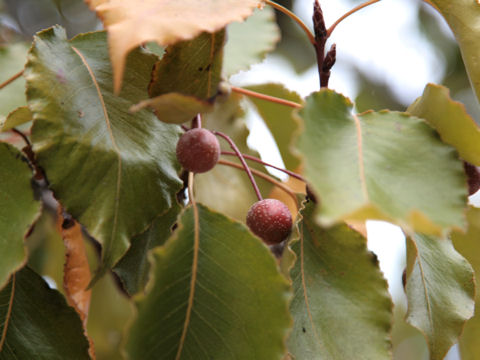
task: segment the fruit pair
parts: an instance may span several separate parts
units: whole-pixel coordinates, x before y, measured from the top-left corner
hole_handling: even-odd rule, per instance
[[[252,232],[261,238],[266,244],[271,245],[279,243],[288,237],[292,224],[292,218],[289,210],[285,204],[278,200],[274,199],[264,199],[253,204],[247,214],[246,223]],[[212,169],[218,161],[220,154],[220,145],[215,135],[208,130],[201,128],[195,128],[185,132],[180,138],[177,144],[176,153],[177,159],[185,170],[195,173],[203,173]]]

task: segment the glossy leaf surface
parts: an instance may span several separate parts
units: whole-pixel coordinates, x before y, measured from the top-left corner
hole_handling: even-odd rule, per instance
[[[110,51],[115,77],[115,88],[118,93],[120,89],[125,61],[127,53],[136,47],[148,41],[154,41],[164,46],[191,39],[203,32],[215,32],[223,28],[228,24],[235,21],[241,21],[252,14],[254,8],[261,4],[261,0],[195,0],[179,1],[157,0],[136,1],[132,2],[121,0],[87,0],[91,7],[97,11],[109,33],[109,41]]]
[[[24,268],[15,274],[7,285],[0,293],[0,360],[23,359],[54,360],[75,359],[90,359],[88,352],[88,342],[84,336],[81,321],[74,309],[67,305],[66,301],[58,291],[50,289],[47,283],[37,274],[29,268]]]
[[[267,53],[274,50],[276,44],[280,39],[280,31],[276,23],[274,11],[271,7],[267,6],[260,10],[255,10],[252,16],[251,16],[241,23],[236,22],[231,24],[227,27],[227,40],[224,51],[225,52],[223,65],[224,71],[224,75],[227,77],[236,73],[242,70],[247,70],[252,65],[262,61]]]
[[[26,70],[28,99],[35,121],[32,132],[32,139],[39,164],[45,171],[56,197],[70,214],[87,228],[88,232],[103,245],[103,268],[112,267],[127,250],[133,236],[145,230],[152,222],[155,217],[169,209],[175,201],[175,193],[182,187],[177,174],[178,166],[175,155],[175,146],[180,132],[178,127],[159,122],[152,113],[145,110],[132,115],[127,109],[145,97],[150,71],[157,57],[138,51],[132,53],[125,75],[128,80],[120,97],[113,95],[111,70],[106,45],[106,32],[100,32],[79,36],[69,43],[62,28],[56,27],[41,33],[36,37]]]
[[[24,238],[29,229],[39,215],[40,207],[40,203],[35,200],[31,183],[32,177],[32,172],[22,154],[12,146],[4,143],[0,143],[0,252],[1,256],[0,267],[0,290],[12,273],[22,266],[26,260],[26,255],[24,247]]]
[[[297,153],[296,155],[292,149],[294,135],[299,131],[299,124],[293,117],[293,113],[294,109],[289,107],[249,96],[249,100],[253,102],[275,140],[285,165],[287,169],[296,170],[300,164],[300,160]],[[296,93],[287,89],[282,84],[269,83],[269,84],[249,86],[248,89],[253,91],[287,100],[301,104],[303,99]]]
[[[379,219],[387,220],[398,224],[408,231],[420,230],[426,233],[437,234],[450,227],[463,227],[467,193],[466,182],[462,164],[454,148],[441,142],[434,130],[422,120],[403,113],[389,112],[369,112],[359,115],[352,114],[352,105],[348,99],[328,89],[308,96],[306,106],[296,114],[303,124],[303,130],[296,144],[304,156],[305,175],[322,204],[317,211],[317,221],[327,225],[343,219],[352,220]]]
[[[460,338],[459,345],[462,360],[480,360],[480,344],[478,340],[480,337],[480,252],[480,208],[470,207],[467,214],[468,226],[468,230],[465,234],[458,232],[452,233],[452,240],[457,251],[469,261],[475,271],[476,287],[475,313],[474,317],[467,321]]]
[[[287,280],[279,273],[274,259],[267,248],[242,225],[198,204],[198,226],[195,220],[194,210],[191,206],[183,214],[177,230],[164,247],[154,250],[155,266],[153,277],[148,294],[138,299],[138,316],[132,326],[127,343],[127,351],[131,359],[158,359],[160,353],[163,359],[193,359],[197,360],[216,359],[282,359],[285,352],[284,342],[291,321],[288,311],[289,288]],[[199,235],[196,239],[196,229]]]
[[[423,95],[419,98],[408,108],[407,112],[413,115],[424,119],[437,130],[443,141],[455,147],[462,159],[480,167],[480,128],[471,117],[467,113],[464,105],[451,99],[448,88],[438,85],[428,84],[425,89]]]
[[[310,202],[302,213],[302,219],[298,222],[300,240],[293,243],[291,247],[297,257],[296,262],[290,273],[294,289],[294,298],[289,308],[294,318],[294,327],[288,342],[288,351],[297,359],[321,360],[356,359],[374,360],[379,359],[390,359],[391,344],[390,337],[393,304],[388,293],[388,286],[379,269],[376,256],[367,250],[365,238],[345,225],[338,225],[327,230],[320,228],[315,222],[314,207]]]
[[[473,278],[474,274],[471,265],[454,249],[451,240],[418,234],[416,234],[411,238],[407,239],[406,293],[408,301],[408,311],[406,317],[407,322],[420,330],[426,338],[430,351],[430,359],[435,360],[443,359],[451,346],[457,342],[466,320],[473,316],[475,287]]]

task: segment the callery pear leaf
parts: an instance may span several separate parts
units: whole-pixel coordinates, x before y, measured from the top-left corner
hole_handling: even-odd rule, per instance
[[[436,129],[443,141],[455,147],[462,159],[480,167],[480,128],[471,117],[467,113],[464,105],[451,99],[448,88],[438,85],[432,84],[428,84],[425,89],[423,95],[414,102],[406,111],[413,115],[424,119]]]
[[[138,313],[131,326],[126,343],[126,350],[131,360],[157,360],[160,353],[164,359],[220,359],[224,360],[247,359],[264,359],[281,360],[286,352],[285,341],[291,322],[288,307],[290,288],[288,281],[280,274],[275,260],[267,247],[242,224],[198,204],[187,208],[181,215],[177,229],[165,245],[153,250],[154,266],[146,295],[137,297],[136,302]]]
[[[473,269],[466,259],[456,251],[450,239],[420,234],[415,234],[407,239],[407,255],[406,284],[405,289],[408,301],[407,322],[423,332],[429,347],[431,360],[443,359],[452,345],[457,342],[466,321],[473,316],[475,287]]]
[[[473,88],[475,91],[478,99],[480,100],[480,26],[477,24],[480,17],[480,2],[477,0],[428,0],[443,16],[452,30],[454,34],[461,52],[467,73]]]
[[[290,310],[294,320],[294,326],[288,341],[288,349],[295,359],[324,360],[351,359],[386,360],[391,358],[391,343],[390,334],[392,323],[392,301],[389,295],[387,283],[380,270],[376,256],[366,248],[366,238],[344,224],[325,229],[318,226],[315,220],[315,207],[310,201],[302,211],[298,223],[298,239],[291,242],[290,247],[296,257],[296,262],[289,272],[293,283],[294,297],[290,305]],[[283,267],[289,267],[292,261],[292,254],[287,251],[288,257]],[[344,339],[348,333],[348,342]]]
[[[461,255],[465,257],[472,266],[475,272],[476,287],[475,306],[475,315],[470,319],[466,323],[459,341],[459,346],[462,360],[480,360],[480,343],[477,341],[480,337],[480,251],[480,208],[470,207],[467,213],[468,229],[466,233],[456,231],[452,233],[451,238],[456,249]]]
[[[235,21],[241,21],[250,16],[255,8],[262,5],[262,0],[188,0],[180,1],[158,0],[131,1],[117,0],[86,0],[90,7],[97,12],[109,34],[110,55],[114,72],[115,93],[118,93],[120,89],[127,55],[131,50],[148,41],[154,41],[163,46],[171,45],[183,40],[190,40],[204,32],[213,33],[223,28],[228,24]]]
[[[24,264],[26,260],[26,254],[24,246],[24,239],[28,231],[36,220],[39,215],[41,206],[39,202],[35,200],[31,183],[32,179],[32,171],[23,155],[14,147],[5,143],[0,143],[0,252],[2,259],[0,262],[0,289],[4,286],[10,275]]]
[[[385,111],[377,112],[368,112],[358,115],[352,113],[353,104],[346,98],[330,90],[322,90],[309,96],[304,107],[294,114],[301,123],[302,130],[297,141],[297,147],[303,155],[304,174],[322,205],[316,211],[316,220],[323,225],[331,225],[342,220],[362,220],[373,219],[386,220],[400,225],[408,232],[416,231],[431,234],[440,234],[452,228],[463,228],[465,224],[464,213],[467,201],[466,179],[462,164],[454,148],[442,142],[435,131],[423,120],[403,113]]]
[[[112,72],[106,47],[107,41],[107,32],[98,32],[81,35],[68,42],[64,29],[55,27],[36,34],[25,73],[27,81],[27,98],[34,117],[32,140],[38,163],[44,169],[55,196],[66,210],[102,245],[102,262],[97,277],[110,268],[124,255],[130,245],[130,239],[145,230],[157,216],[168,210],[175,202],[175,195],[182,184],[177,174],[179,167],[175,154],[176,143],[181,131],[178,126],[162,123],[149,111],[143,110],[133,114],[128,111],[130,107],[147,97],[147,87],[151,70],[157,58],[139,49],[130,54],[125,74],[127,81],[120,96],[113,95]]]

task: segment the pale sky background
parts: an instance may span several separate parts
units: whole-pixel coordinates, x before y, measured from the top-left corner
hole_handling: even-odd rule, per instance
[[[337,62],[332,71],[329,87],[343,94],[353,100],[357,95],[356,78],[350,67],[345,65],[346,61],[354,64],[391,86],[398,99],[406,104],[410,104],[421,95],[426,84],[430,82],[438,83],[443,78],[445,67],[440,54],[436,54],[434,49],[426,39],[417,31],[416,19],[418,6],[424,6],[430,13],[436,13],[432,8],[419,0],[383,0],[353,15],[341,23],[334,31],[329,42],[337,43]],[[384,222],[370,221],[367,224],[369,248],[376,253],[380,261],[380,266],[389,282],[389,289],[396,301],[406,303],[401,281],[401,275],[405,265],[405,238],[400,228]],[[268,56],[263,63],[253,66],[250,71],[232,77],[231,82],[238,86],[271,82],[283,83],[286,87],[297,92],[304,97],[318,89],[318,76],[316,66],[301,75],[296,74],[288,62],[279,56]],[[252,130],[249,140],[251,146],[258,149],[265,160],[276,165],[283,166],[279,153],[274,149],[273,140],[264,125],[252,113],[249,125]],[[321,0],[327,27],[354,6],[349,0]],[[304,22],[311,27],[311,17],[313,0],[298,1],[294,12],[301,17]],[[458,350],[454,346],[445,359],[450,360],[459,359]],[[446,23],[439,17],[443,31],[453,37]],[[274,173],[282,178],[283,174]],[[272,145],[267,145],[270,138]]]

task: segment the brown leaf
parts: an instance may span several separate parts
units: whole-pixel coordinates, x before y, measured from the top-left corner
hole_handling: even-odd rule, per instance
[[[76,310],[83,324],[85,336],[88,338],[90,344],[89,353],[92,359],[96,359],[92,340],[88,337],[87,330],[87,322],[90,304],[91,294],[91,290],[87,289],[91,279],[91,274],[80,224],[68,215],[64,213],[62,208],[58,205],[57,229],[64,242],[65,250],[65,257],[63,286],[65,291],[68,304]]]
[[[208,0],[186,0],[180,1],[158,0],[146,0],[142,1],[132,0],[86,0],[90,7],[97,12],[109,34],[110,55],[114,73],[114,86],[115,92],[119,92],[121,85],[126,56],[130,50],[148,41],[154,41],[163,46],[170,45],[182,40],[191,39],[203,32],[214,32],[219,30],[234,21],[241,21],[252,14],[254,8],[261,6],[263,0],[224,0],[220,1]]]

